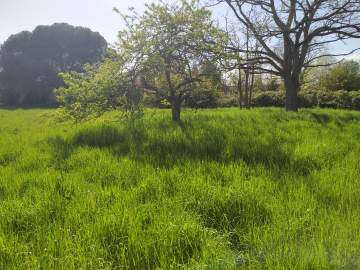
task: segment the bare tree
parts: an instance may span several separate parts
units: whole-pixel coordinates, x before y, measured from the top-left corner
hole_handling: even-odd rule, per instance
[[[248,28],[235,25],[225,17],[226,24],[225,30],[227,37],[227,43],[223,44],[224,48],[223,52],[225,56],[222,63],[223,68],[228,71],[237,73],[237,90],[239,105],[240,108],[251,108],[251,101],[253,93],[255,74],[258,73],[255,66],[259,63],[248,60],[255,57],[254,51],[258,50],[257,40],[251,34]]]
[[[256,72],[268,72],[281,77],[284,81],[286,92],[286,111],[298,111],[298,93],[300,89],[300,76],[303,69],[312,65],[316,59],[326,56],[346,56],[356,51],[338,54],[325,53],[324,45],[352,38],[360,38],[360,0],[217,0],[217,3],[225,3],[232,11],[237,21],[249,29],[261,47],[251,52],[252,57],[248,58],[247,62],[257,61]],[[229,48],[237,51],[246,53],[246,48]]]

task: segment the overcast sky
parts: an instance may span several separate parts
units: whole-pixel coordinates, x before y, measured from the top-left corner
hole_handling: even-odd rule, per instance
[[[4,42],[11,34],[17,33],[23,30],[28,30],[32,31],[37,25],[48,25],[57,22],[65,22],[77,26],[84,26],[102,34],[108,42],[112,43],[116,40],[118,30],[123,27],[122,22],[118,14],[111,10],[115,7],[124,12],[130,7],[134,7],[141,12],[144,8],[144,4],[152,2],[154,0],[0,0],[0,44]],[[332,47],[331,52],[344,52],[360,46],[360,40],[353,40],[345,44],[339,43]],[[360,52],[356,56],[360,61]]]

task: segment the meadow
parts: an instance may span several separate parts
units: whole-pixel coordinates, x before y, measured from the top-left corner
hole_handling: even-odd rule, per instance
[[[120,122],[115,114],[111,113],[99,119],[78,125],[54,121],[53,110],[0,110],[0,269],[292,269],[360,269],[360,112],[315,109],[302,110],[298,113],[286,113],[280,109],[256,109],[245,111],[234,109],[184,110],[181,124],[172,123],[168,110],[148,110],[143,119],[133,123]]]

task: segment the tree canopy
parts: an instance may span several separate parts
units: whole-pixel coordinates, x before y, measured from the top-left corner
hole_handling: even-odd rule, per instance
[[[128,16],[123,16],[127,24],[127,28],[119,34],[119,50],[128,60],[128,65],[134,75],[138,78],[137,84],[147,92],[151,93],[169,102],[172,108],[172,117],[174,121],[180,121],[181,104],[193,89],[195,84],[200,82],[202,77],[206,76],[206,70],[199,68],[215,56],[214,52],[216,48],[204,40],[222,39],[221,31],[213,25],[211,11],[200,7],[198,1],[181,1],[177,4],[168,4],[164,3],[148,5],[144,14],[140,16],[135,13]],[[213,42],[213,44],[220,44],[220,42]]]
[[[320,85],[325,89],[331,91],[341,90],[352,91],[360,90],[360,63],[353,61],[345,61],[330,68],[327,72],[323,72],[320,81]]]
[[[74,72],[60,73],[61,78],[65,81],[65,86],[61,87],[56,90],[57,99],[61,106],[61,117],[79,122],[93,117],[97,117],[108,111],[115,110],[120,110],[125,113],[125,116],[132,117],[136,117],[142,113],[141,106],[141,93],[134,86],[130,77],[130,73],[124,68],[124,60],[117,55],[112,51],[109,52],[100,64],[92,65],[88,64],[84,66],[84,71],[80,72]]]
[[[1,46],[0,83],[2,85],[0,94],[1,102],[7,105],[19,105],[23,106],[36,105],[48,105],[54,103],[55,99],[53,93],[53,89],[62,85],[63,81],[58,75],[59,72],[70,71],[82,71],[82,66],[86,63],[94,63],[99,61],[105,52],[107,45],[106,41],[99,33],[93,32],[89,28],[76,27],[63,23],[57,23],[50,26],[39,26],[32,32],[24,31],[9,37],[7,41]]]

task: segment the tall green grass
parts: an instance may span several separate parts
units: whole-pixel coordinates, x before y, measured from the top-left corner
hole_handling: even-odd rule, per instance
[[[110,114],[96,121],[80,125],[54,122],[50,110],[0,110],[0,269],[360,269],[360,112],[322,110],[305,110],[298,113],[287,113],[277,109],[259,109],[248,111],[233,109],[214,110],[184,111],[182,124],[174,124],[169,119],[169,112],[153,110],[146,113],[146,117],[132,125],[114,122],[117,116]]]

